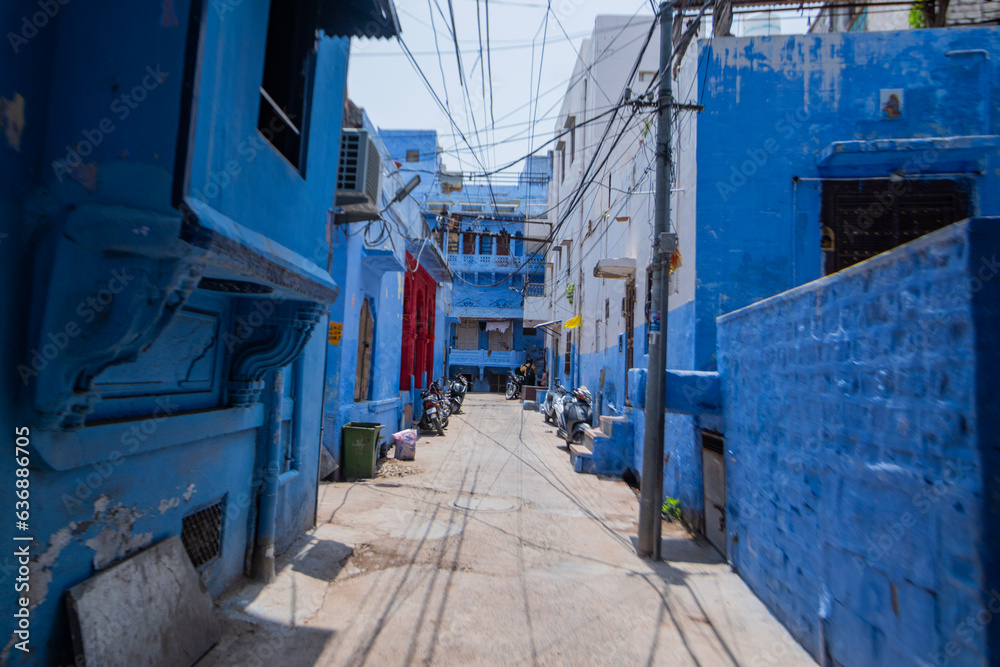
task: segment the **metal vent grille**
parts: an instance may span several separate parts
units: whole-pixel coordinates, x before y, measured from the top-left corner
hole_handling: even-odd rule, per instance
[[[216,503],[195,512],[183,518],[183,522],[181,536],[182,542],[193,564],[197,569],[217,558],[221,552],[221,539],[223,508],[222,500]]]
[[[720,454],[724,454],[724,439],[722,435],[708,430],[701,430],[702,442],[702,448]]]
[[[350,190],[354,191],[358,189],[359,161],[362,157],[360,154],[362,133],[352,132],[341,132],[340,157],[338,167],[338,179],[337,188],[343,190]]]

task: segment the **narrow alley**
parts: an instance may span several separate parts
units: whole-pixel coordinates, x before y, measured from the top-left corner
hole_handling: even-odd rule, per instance
[[[415,462],[386,461],[376,479],[320,485],[317,527],[280,558],[278,580],[271,585],[251,584],[217,601],[223,640],[197,664],[203,667],[222,665],[572,664],[751,665],[814,663],[715,551],[674,524],[664,524],[664,562],[653,565],[636,557],[634,546],[638,501],[632,489],[619,479],[573,473],[566,449],[537,412],[521,411],[521,403],[490,394],[473,394],[443,437],[421,436]]]

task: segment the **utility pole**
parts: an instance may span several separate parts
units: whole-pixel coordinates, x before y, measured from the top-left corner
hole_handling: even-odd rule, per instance
[[[658,94],[658,111],[653,255],[649,269],[652,279],[651,311],[648,329],[649,355],[646,392],[644,441],[637,551],[639,556],[659,561],[661,556],[661,516],[664,458],[665,395],[665,372],[667,356],[669,273],[671,257],[676,248],[676,235],[670,233],[670,173],[672,168],[671,145],[671,117],[673,106],[670,66],[672,51],[673,1],[663,0],[659,4],[660,76]]]

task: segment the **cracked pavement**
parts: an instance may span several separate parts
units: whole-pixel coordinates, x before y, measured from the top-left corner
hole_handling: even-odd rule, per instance
[[[350,483],[321,484],[317,526],[280,557],[278,580],[270,585],[246,584],[216,602],[224,639],[198,663],[202,667],[221,665],[566,665],[812,665],[813,661],[712,548],[674,524],[664,524],[663,563],[640,560],[633,549],[639,500],[622,480],[573,473],[565,447],[538,413],[521,411],[521,404],[498,395],[470,394],[462,414],[453,416],[445,436],[421,435],[414,462],[392,462],[393,475]]]

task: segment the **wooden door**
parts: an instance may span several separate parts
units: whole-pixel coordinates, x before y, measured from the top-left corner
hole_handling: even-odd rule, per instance
[[[489,344],[488,349],[492,351],[510,351],[513,346],[513,327],[509,323],[507,327],[504,331],[492,330],[489,333]]]
[[[636,301],[636,288],[634,278],[626,279],[625,288],[625,295],[623,301],[623,313],[625,332],[625,361],[624,359],[625,373],[624,383],[625,391],[625,400],[627,405],[631,405],[628,396],[629,385],[628,382],[629,370],[634,366],[634,316]]]
[[[719,434],[702,430],[703,481],[705,536],[724,558],[727,553],[726,510],[726,478],[723,437]]]
[[[364,299],[359,322],[359,333],[355,391],[354,398],[355,402],[368,400],[373,334],[373,322],[368,299]]]
[[[479,329],[478,322],[472,322],[463,322],[458,325],[456,331],[456,340],[455,349],[464,350],[478,350]]]

